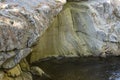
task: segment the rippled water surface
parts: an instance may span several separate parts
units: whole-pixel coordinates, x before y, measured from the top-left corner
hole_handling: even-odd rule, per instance
[[[32,64],[40,67],[46,72],[46,73],[50,75],[52,80],[120,80],[120,57],[116,57],[100,58],[91,57],[81,58],[65,58],[59,57],[58,59],[54,58],[53,58],[46,60],[42,60],[38,62]],[[34,77],[35,80],[40,80],[40,78],[38,77]],[[48,79],[43,79],[46,80]]]

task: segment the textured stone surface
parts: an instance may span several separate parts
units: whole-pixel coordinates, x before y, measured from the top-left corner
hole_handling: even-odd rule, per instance
[[[13,67],[20,62],[20,60],[27,56],[31,51],[31,49],[30,47],[37,41],[38,37],[40,37],[48,27],[51,22],[52,22],[52,18],[58,14],[61,11],[62,7],[62,6],[65,2],[65,0],[36,0],[38,1],[33,0],[29,1],[30,0],[5,0],[3,4],[1,1],[0,6],[1,4],[0,9],[0,67],[9,69]]]
[[[5,75],[1,73],[0,74],[0,80],[32,80],[31,75],[32,74],[25,73],[30,70],[29,65],[25,59],[24,58],[29,55],[32,50],[31,47],[35,45],[38,39],[46,30],[49,26],[55,16],[62,10],[63,4],[67,3],[66,2],[66,0],[0,0],[0,69],[1,69],[0,71],[4,73],[5,71]],[[23,72],[24,71],[26,72]]]
[[[29,73],[23,73],[19,76],[15,77],[9,77],[5,75],[3,79],[0,80],[33,80],[32,77],[33,76]]]
[[[62,12],[57,16],[57,14],[62,10],[62,5],[67,1],[65,0],[11,0],[0,0],[1,1],[0,6],[0,68],[5,68],[1,71],[0,75],[0,79],[7,80],[15,80],[13,79],[20,80],[32,80],[31,75],[32,74],[25,73],[20,70],[29,70],[29,66],[26,61],[23,61],[19,64],[19,62],[24,58],[32,51],[31,58],[30,56],[30,61],[33,62],[39,60],[39,59],[54,56],[60,56],[59,59],[63,56],[67,56],[65,57],[72,56],[89,56],[91,55],[96,56],[100,56],[104,57],[108,55],[120,55],[120,49],[119,51],[120,45],[120,1],[118,0],[67,0],[69,1],[64,8]],[[37,68],[32,69],[39,72],[36,72],[40,75],[43,71]],[[50,23],[53,21],[53,18],[55,19],[53,23],[50,27]],[[3,73],[7,72],[7,76]],[[6,69],[11,69],[7,71],[6,72]],[[14,77],[16,78],[11,78],[10,76]],[[18,67],[15,65],[19,65],[20,66]],[[48,29],[49,26],[50,28]],[[23,77],[24,79],[21,78]]]
[[[71,2],[67,3],[64,8],[62,12],[56,18],[51,26],[40,39],[37,45],[33,49],[33,53],[31,56],[31,62],[33,62],[42,58],[44,58],[52,56],[89,56],[91,55],[96,56],[100,56],[104,57],[108,55],[120,55],[120,49],[119,51],[120,45],[119,43],[120,41],[120,1],[118,0],[87,0],[89,1]]]

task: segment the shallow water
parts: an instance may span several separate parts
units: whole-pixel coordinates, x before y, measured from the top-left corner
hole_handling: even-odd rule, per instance
[[[38,62],[33,63],[33,65],[38,66],[44,70],[48,75],[50,75],[52,80],[120,80],[120,57],[116,57],[100,58],[91,57],[81,58],[77,58],[79,57],[73,58],[66,58],[61,57],[57,58],[51,58],[47,60],[41,60]],[[34,77],[34,80],[42,80],[38,77]],[[44,80],[48,80],[44,78],[43,80]]]

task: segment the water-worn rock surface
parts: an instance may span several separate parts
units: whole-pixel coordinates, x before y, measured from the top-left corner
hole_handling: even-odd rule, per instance
[[[97,56],[101,56],[103,57],[113,55],[120,55],[120,49],[119,51],[120,46],[119,41],[120,43],[120,16],[119,18],[120,12],[120,1],[118,0],[72,0],[67,0],[70,1],[64,7],[64,8],[60,14],[55,19],[53,23],[45,33],[39,40],[38,44],[33,49],[33,53],[31,56],[31,62],[37,61],[38,60],[44,57],[57,56],[91,56],[89,55]]]
[[[41,75],[41,71],[44,75],[44,71],[38,68],[39,67],[34,67],[30,68],[28,61],[26,61],[26,57],[28,56],[27,60],[31,61],[32,62],[48,57],[55,56],[60,56],[57,58],[61,59],[61,56],[71,57],[80,56],[100,56],[104,57],[113,55],[116,56],[120,55],[120,49],[119,51],[120,45],[120,1],[118,0],[67,0],[68,2],[64,7],[62,11],[63,6],[66,2],[66,0],[0,0],[0,79],[21,80],[25,80],[27,79],[32,80],[32,78],[30,72],[39,75]],[[50,76],[46,74],[45,74],[45,76]]]
[[[14,67],[17,63],[19,63],[21,59],[27,56],[31,51],[30,47],[36,42],[38,37],[44,33],[44,32],[47,28],[50,23],[52,18],[57,15],[57,14],[62,8],[62,3],[60,2],[55,2],[54,0],[46,1],[39,0],[37,1],[31,0],[30,2],[27,0],[21,0],[23,1],[15,0],[7,0],[3,3],[0,3],[1,4],[0,11],[0,33],[1,31],[0,38],[0,53],[1,51],[0,58],[1,61],[0,64],[1,66],[3,64],[2,68],[10,68]],[[14,57],[10,60],[6,62],[8,63],[4,64],[6,60],[11,58],[12,57]]]
[[[67,1],[65,0],[27,0],[0,0],[0,68],[6,73],[10,76],[15,77],[21,74],[21,73],[24,75],[26,74],[22,73],[22,69],[21,68],[25,66],[25,67],[29,67],[30,66],[23,62],[20,61],[24,58],[32,51],[31,47],[34,45],[37,40],[46,30],[49,26],[50,24],[53,20],[52,20],[62,9],[63,4]],[[22,80],[21,78],[17,78],[17,80]],[[7,69],[11,69],[10,71],[5,70]],[[11,68],[15,67],[12,70]],[[27,78],[25,79],[23,79],[24,80],[27,80]],[[5,79],[3,80],[7,80],[9,79]],[[30,79],[28,78],[30,80],[32,79]],[[2,80],[1,78],[0,80]],[[12,80],[11,78],[10,80]],[[26,75],[27,76],[27,73]]]

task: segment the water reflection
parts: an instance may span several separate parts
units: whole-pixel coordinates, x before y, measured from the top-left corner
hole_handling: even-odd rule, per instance
[[[62,58],[56,59],[58,58],[52,58],[48,60],[43,61],[45,60],[43,60],[32,64],[38,66],[39,66],[48,74],[52,77],[52,80],[120,80],[120,57],[115,57],[103,58],[87,57],[85,58]],[[34,78],[36,79],[34,80],[40,80],[38,79]]]
[[[111,73],[113,74],[109,77],[109,80],[120,80],[120,70],[117,71]]]

